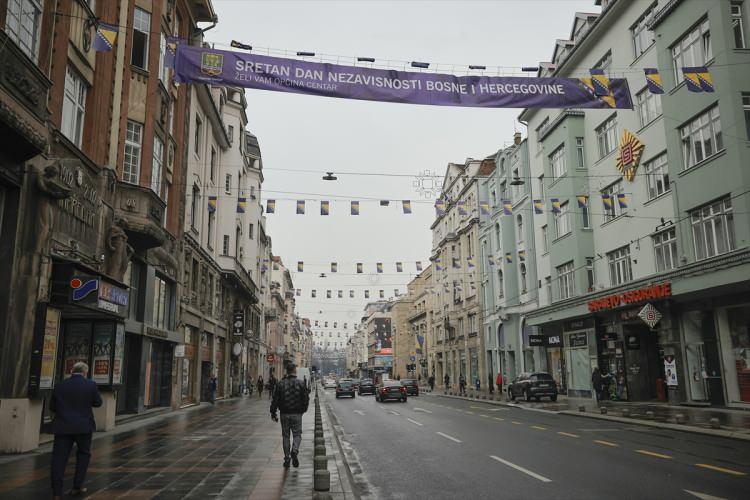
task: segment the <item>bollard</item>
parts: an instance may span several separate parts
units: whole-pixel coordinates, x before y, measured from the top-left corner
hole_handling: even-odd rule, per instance
[[[327,470],[318,470],[314,472],[314,487],[315,491],[330,491],[330,472]]]
[[[324,438],[320,437],[315,437],[314,440],[314,444],[317,448],[317,446],[321,446],[325,447],[325,442]]]
[[[607,413],[607,407],[605,406],[600,406],[599,409],[599,413],[603,414],[601,415],[606,415]]]
[[[323,430],[316,429],[314,432],[314,436],[315,438],[322,437],[320,438],[324,437],[324,435]]]
[[[585,412],[586,410],[585,406],[579,406],[578,409],[579,412]]]
[[[327,470],[327,466],[328,458],[327,456],[314,456],[314,471],[321,470]]]
[[[627,408],[623,408],[622,413],[622,417],[626,417],[624,418],[630,417],[630,410]]]
[[[687,422],[687,418],[682,414],[676,414],[675,419],[677,424],[686,424]]]
[[[653,420],[654,418],[654,412],[652,411],[647,411],[645,417],[648,420]]]
[[[325,445],[316,445],[314,448],[314,456],[325,456],[326,454],[326,449]]]
[[[315,492],[312,497],[313,500],[332,500],[332,497],[330,493],[326,492]]]
[[[719,429],[721,426],[718,418],[714,417],[709,420],[711,428],[715,429]]]

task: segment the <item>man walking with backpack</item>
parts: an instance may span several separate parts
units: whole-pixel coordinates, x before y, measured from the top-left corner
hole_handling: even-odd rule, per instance
[[[299,467],[298,453],[301,440],[302,428],[302,416],[307,411],[309,403],[309,394],[304,383],[296,378],[296,366],[291,363],[286,366],[287,376],[275,385],[270,411],[272,420],[276,422],[279,420],[275,412],[279,409],[282,429],[284,460],[283,466],[289,469],[290,461],[294,467]],[[293,439],[290,447],[290,432],[292,433]]]

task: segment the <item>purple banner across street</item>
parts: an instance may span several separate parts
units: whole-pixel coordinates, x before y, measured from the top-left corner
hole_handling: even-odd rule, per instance
[[[597,96],[590,76],[578,79],[565,78],[465,76],[368,68],[298,60],[189,46],[182,44],[177,47],[175,80],[185,83],[201,83],[362,100],[445,106],[503,108],[550,108],[633,109],[632,100],[626,79],[610,79],[610,95]]]

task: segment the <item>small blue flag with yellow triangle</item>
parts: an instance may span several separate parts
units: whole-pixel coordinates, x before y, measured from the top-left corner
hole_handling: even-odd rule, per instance
[[[649,91],[653,94],[664,94],[664,89],[661,76],[657,68],[645,68],[644,70],[647,83]]]

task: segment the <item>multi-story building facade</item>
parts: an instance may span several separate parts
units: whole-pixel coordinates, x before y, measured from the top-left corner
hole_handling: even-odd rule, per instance
[[[392,328],[392,371],[393,377],[403,378],[410,378],[415,374],[410,369],[411,359],[414,355],[414,338],[408,318],[411,314],[414,300],[409,294],[405,294],[392,302],[391,310]]]
[[[444,213],[439,213],[431,226],[433,239],[431,260],[433,264],[432,282],[436,290],[435,301],[436,343],[435,356],[436,366],[435,377],[441,382],[446,374],[450,377],[451,383],[456,388],[460,375],[464,376],[472,388],[478,379],[482,388],[486,386],[486,366],[484,360],[484,337],[479,335],[479,328],[482,323],[482,306],[479,294],[480,269],[478,263],[479,209],[479,176],[488,176],[494,166],[491,162],[469,159],[463,164],[450,163],[447,168],[442,187],[442,198],[445,202]]]
[[[412,300],[412,306],[407,315],[406,325],[410,334],[408,343],[410,347],[409,364],[413,365],[411,376],[419,378],[426,381],[430,373],[428,362],[433,352],[429,349],[429,339],[432,328],[432,319],[434,308],[433,302],[435,296],[432,284],[432,264],[426,268],[408,284],[408,295]]]
[[[527,315],[528,324],[538,326],[544,335],[548,369],[569,395],[591,395],[591,371],[596,365],[615,375],[617,398],[637,401],[668,397],[671,401],[747,406],[750,401],[747,328],[750,263],[749,173],[748,112],[748,6],[742,2],[662,1],[612,1],[602,2],[602,14],[576,14],[569,42],[558,42],[551,64],[542,64],[541,76],[582,77],[580,68],[603,68],[610,76],[627,78],[636,105],[634,110],[524,110],[520,119],[528,123],[531,181],[545,203],[544,213],[533,217],[540,307]],[[683,80],[682,67],[706,66],[713,78],[716,92],[692,93]],[[658,68],[665,92],[661,95],[648,91],[644,68]],[[551,212],[552,197],[569,208]]]
[[[367,343],[367,335],[365,329],[358,324],[355,328],[355,330],[347,342],[346,361],[347,359],[347,369],[352,376],[357,377],[363,377],[366,375],[368,356]]]
[[[393,373],[393,323],[391,310],[393,302],[381,300],[366,304],[360,326],[367,338],[367,366],[366,375],[371,378],[380,378],[384,375],[391,377]]]
[[[512,379],[520,372],[542,369],[542,350],[532,344],[536,333],[526,320],[527,313],[537,308],[536,246],[532,221],[533,200],[538,193],[530,179],[527,141],[522,141],[521,134],[517,133],[514,137],[513,145],[500,151],[494,156],[484,161],[494,164],[493,172],[480,182],[481,200],[488,204],[489,214],[480,214],[480,234],[483,317],[483,331],[486,354],[487,383],[494,381],[497,373],[502,373],[504,378]]]

